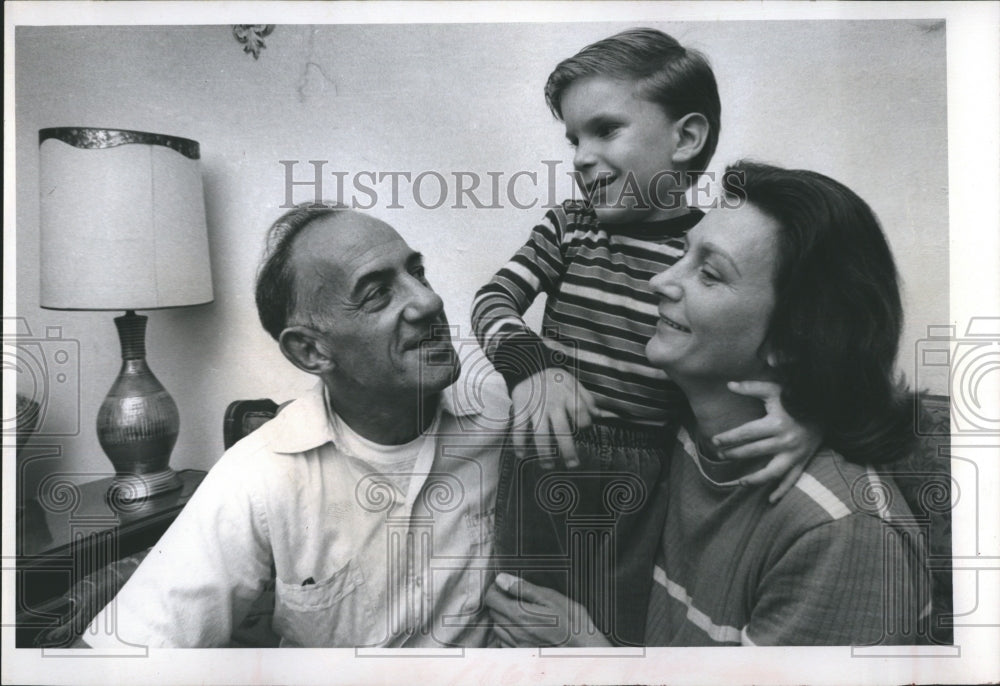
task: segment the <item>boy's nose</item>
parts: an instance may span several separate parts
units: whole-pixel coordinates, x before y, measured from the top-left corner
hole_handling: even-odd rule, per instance
[[[597,160],[592,147],[584,142],[580,142],[575,149],[573,161],[574,167],[578,170],[583,170],[593,166]]]

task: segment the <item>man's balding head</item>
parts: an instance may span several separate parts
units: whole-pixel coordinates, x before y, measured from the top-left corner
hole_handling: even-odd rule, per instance
[[[288,211],[272,224],[267,234],[264,258],[258,270],[256,285],[256,303],[260,320],[265,330],[276,340],[293,319],[299,299],[292,260],[293,248],[297,238],[310,224],[319,219],[354,214],[345,207],[337,205],[317,205],[313,203],[306,203]]]

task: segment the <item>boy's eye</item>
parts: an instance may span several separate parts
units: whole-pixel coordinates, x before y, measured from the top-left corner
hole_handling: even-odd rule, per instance
[[[597,132],[600,137],[607,137],[613,135],[620,127],[616,124],[606,124],[599,127]]]

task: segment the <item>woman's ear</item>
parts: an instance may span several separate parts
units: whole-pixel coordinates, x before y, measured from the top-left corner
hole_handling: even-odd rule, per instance
[[[331,372],[335,367],[331,350],[318,332],[308,326],[292,326],[283,330],[279,338],[279,347],[286,358],[294,365],[301,370],[314,375],[321,375]]]
[[[707,141],[710,127],[706,117],[702,113],[692,112],[674,121],[673,131],[675,148],[673,159],[674,163],[689,163],[700,154]]]

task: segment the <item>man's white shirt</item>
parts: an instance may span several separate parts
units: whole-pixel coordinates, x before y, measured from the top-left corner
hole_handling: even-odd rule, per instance
[[[212,647],[228,645],[232,633],[271,577],[275,578],[274,631],[282,637],[282,645],[310,647],[398,647],[485,646],[490,622],[481,599],[492,579],[493,517],[500,451],[509,403],[501,383],[468,389],[464,379],[444,392],[431,428],[412,444],[380,450],[328,414],[322,383],[282,410],[278,416],[224,453],[174,523],[115,598],[93,621],[82,637],[91,647],[118,647],[123,642],[154,647]],[[407,478],[395,463],[413,463]]]

